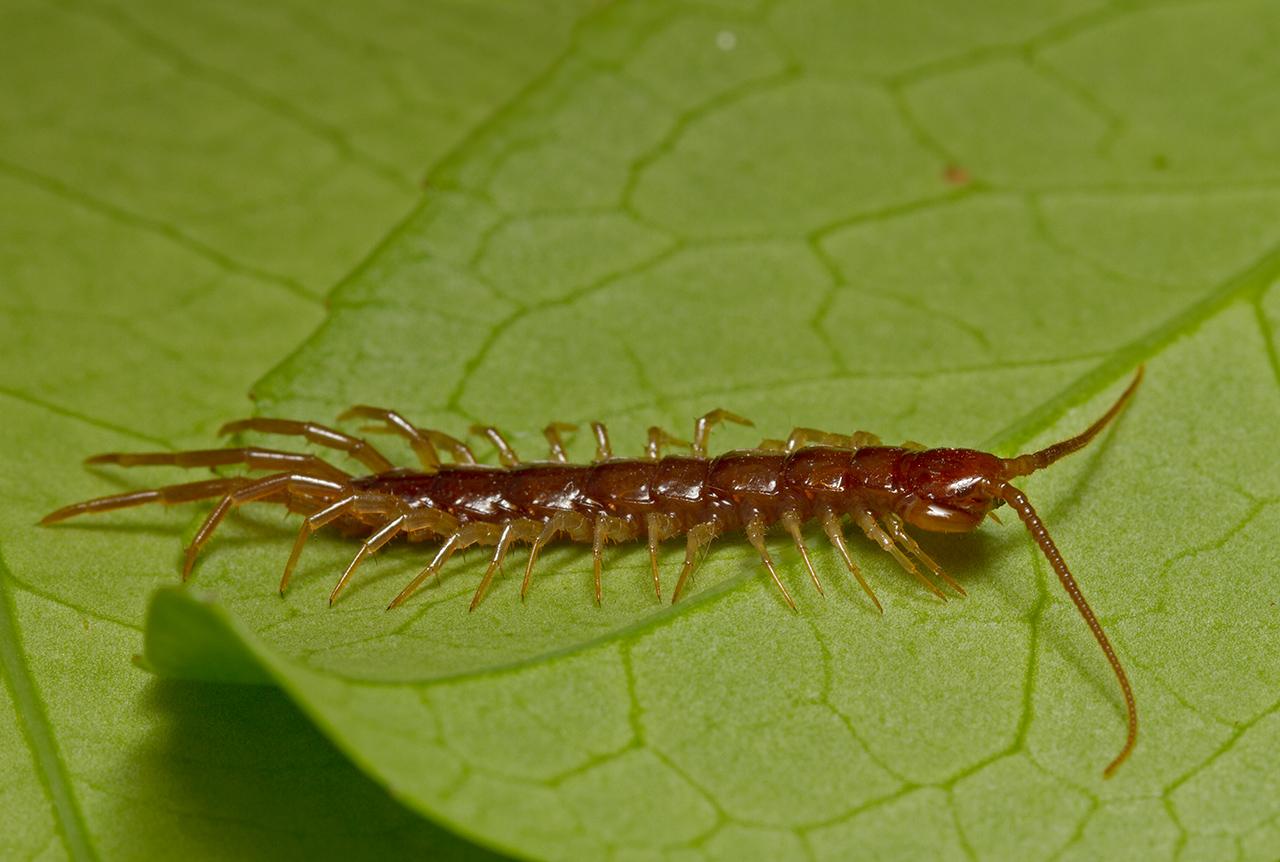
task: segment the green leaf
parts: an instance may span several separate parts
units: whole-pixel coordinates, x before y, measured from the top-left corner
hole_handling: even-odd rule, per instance
[[[430,557],[423,547],[386,548],[331,610],[324,600],[355,546],[334,536],[313,539],[284,601],[272,594],[295,528],[261,509],[229,522],[201,560],[195,583],[216,605],[163,592],[150,619],[148,660],[168,673],[204,675],[213,663],[168,649],[194,617],[220,650],[244,649],[352,759],[419,811],[520,855],[578,858],[618,855],[1056,858],[1274,857],[1280,850],[1276,796],[1280,628],[1274,603],[1280,467],[1276,463],[1280,234],[1274,4],[917,8],[677,6],[624,3],[596,15],[552,72],[431,176],[432,195],[334,294],[323,327],[254,389],[260,413],[325,420],[353,402],[393,405],[421,425],[458,433],[479,420],[502,426],[525,457],[540,453],[545,422],[607,420],[617,450],[635,453],[651,423],[685,434],[693,417],[720,405],[754,418],[758,429],[716,429],[715,447],[747,445],[803,425],[1015,452],[1072,434],[1100,414],[1139,362],[1149,374],[1132,407],[1100,443],[1024,483],[1132,673],[1143,724],[1137,752],[1110,782],[1100,772],[1123,741],[1123,712],[1114,680],[1088,631],[1017,523],[922,541],[968,589],[968,599],[939,604],[863,541],[855,553],[887,606],[880,618],[827,549],[814,554],[829,596],[818,598],[783,540],[773,548],[801,611],[789,613],[742,542],[720,540],[700,569],[692,596],[673,609],[653,599],[642,547],[609,549],[603,607],[591,604],[589,553],[565,546],[545,554],[526,604],[517,599],[520,564],[510,564],[477,612],[465,611],[486,559],[475,553],[392,614],[383,607]],[[663,557],[668,591],[680,556],[674,542]]]
[[[319,295],[360,260],[421,198],[420,175],[481,125],[566,46],[582,4],[390,3],[361,11],[339,4],[39,3],[16,1],[0,7],[0,80],[0,448],[0,748],[3,858],[284,858],[350,855],[485,857],[489,854],[418,817],[358,771],[275,688],[160,682],[135,667],[148,594],[174,581],[174,539],[191,512],[146,512],[112,525],[87,523],[56,532],[34,526],[49,509],[82,495],[114,492],[135,479],[107,471],[85,472],[79,461],[97,450],[203,446],[227,414],[245,410],[248,385],[298,344],[324,317]],[[232,678],[222,657],[218,679]]]

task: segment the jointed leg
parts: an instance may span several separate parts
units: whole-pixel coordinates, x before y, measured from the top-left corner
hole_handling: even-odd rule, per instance
[[[137,506],[155,502],[167,505],[177,504],[226,495],[239,488],[252,484],[254,480],[246,477],[231,477],[165,486],[158,488],[124,493],[96,498],[69,505],[44,516],[39,523],[47,525],[80,515]]]
[[[516,466],[520,463],[519,458],[509,443],[497,428],[493,426],[472,425],[470,433],[484,435],[494,445],[497,450],[501,464],[506,467]]]
[[[740,425],[749,426],[753,425],[752,421],[724,409],[715,409],[696,420],[693,445],[693,453],[695,457],[702,458],[707,457],[707,448],[710,430],[716,425],[725,422],[732,422]]]
[[[592,549],[593,559],[593,575],[595,604],[599,606],[602,602],[602,551],[606,533],[606,516],[600,515],[594,520]]]
[[[466,527],[449,535],[438,548],[436,553],[430,564],[423,569],[388,605],[387,610],[396,608],[409,598],[420,586],[426,579],[433,575],[437,575],[447,561],[461,546],[462,535]]]
[[[554,515],[545,522],[533,542],[520,591],[521,600],[524,600],[531,583],[533,568],[542,548],[556,535],[561,532],[572,532],[583,527],[585,520],[583,516],[575,512],[562,512]]]
[[[592,430],[597,442],[597,446],[595,458],[596,461],[604,461],[613,457],[613,453],[609,439],[606,426],[602,423],[594,420],[591,424]]]
[[[695,525],[686,533],[686,553],[681,572],[673,592],[672,604],[676,603],[681,595],[686,583],[697,564],[700,553],[712,540],[717,533],[716,523],[709,521]]]
[[[252,447],[142,453],[105,453],[86,459],[86,464],[111,464],[127,467],[161,465],[176,466],[186,468],[243,464],[251,470],[287,471],[343,481],[349,480],[351,475],[314,455]]]
[[[802,557],[804,563],[819,594],[825,597],[825,593],[811,560],[807,549],[804,545],[800,518],[793,512],[788,512],[780,519],[780,523],[792,538]]]
[[[372,555],[400,532],[409,516],[408,514],[400,514],[382,526],[364,542],[332,590],[329,597],[329,606],[333,605],[350,580],[356,568],[367,556]]]
[[[277,497],[285,501],[292,492],[302,496],[309,492],[323,499],[330,500],[347,490],[346,485],[314,477],[296,474],[277,474],[242,486],[228,493],[209,514],[186,549],[182,575],[183,581],[188,578],[199,550],[207,541],[230,509],[252,502]]]
[[[905,529],[902,519],[893,514],[888,514],[881,517],[887,531],[898,543],[961,596],[967,595],[963,587],[945,572],[917,543]]]
[[[799,427],[793,429],[784,445],[784,450],[789,453],[808,445],[817,445],[856,450],[864,447],[881,445],[881,440],[876,435],[861,431],[856,432],[852,435],[842,435],[811,428]]]
[[[765,526],[762,520],[754,519],[745,526],[745,532],[749,541],[755,548],[774,582],[793,611],[798,610],[790,594],[780,579],[770,555],[764,540]]]
[[[924,576],[894,542],[892,537],[877,524],[871,512],[867,511],[857,511],[851,514],[854,521],[872,541],[876,542],[881,548],[892,556],[899,565],[914,577],[932,593],[944,601],[948,600],[946,594]]]
[[[883,608],[881,604],[850,555],[844,537],[840,517],[830,510],[826,510],[821,516],[821,524],[831,543],[835,546],[847,567],[879,611],[883,614]]]
[[[358,500],[358,495],[352,494],[305,518],[285,567],[278,591],[283,597],[304,546],[309,537],[320,528],[344,514]]]
[[[663,429],[657,426],[653,426],[648,429],[646,448],[646,457],[650,460],[659,460],[661,456],[661,450],[663,446],[673,447],[691,447],[690,443],[675,437]]]
[[[474,594],[468,609],[469,612],[474,611],[484,596],[510,545],[517,533],[515,521],[508,521],[503,525],[495,545],[495,549],[490,562]]]
[[[439,466],[440,460],[437,450],[427,433],[415,426],[397,412],[388,409],[365,405],[355,405],[338,416],[338,422],[353,418],[366,418],[384,422],[388,428],[378,430],[387,430],[405,437],[425,470],[433,470]]]
[[[569,423],[553,422],[544,428],[544,435],[548,442],[550,449],[550,457],[557,462],[566,463],[568,459],[561,435],[564,432],[573,432],[577,430],[577,426]]]
[[[658,558],[658,547],[662,539],[673,534],[673,519],[666,515],[657,513],[650,513],[646,517],[647,542],[655,593],[659,601],[661,601],[661,589]]]
[[[315,423],[264,417],[257,417],[226,423],[219,431],[219,436],[246,430],[275,434],[302,436],[312,443],[343,451],[362,463],[376,474],[394,469],[394,465],[374,447],[366,441]]]

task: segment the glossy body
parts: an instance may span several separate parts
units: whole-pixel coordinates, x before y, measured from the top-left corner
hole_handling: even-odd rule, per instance
[[[1142,370],[1108,412],[1083,433],[1042,450],[1009,459],[970,449],[887,446],[866,431],[848,436],[796,427],[785,440],[764,440],[757,448],[707,456],[710,428],[721,422],[751,423],[725,410],[715,410],[696,421],[692,443],[685,443],[656,427],[649,430],[645,459],[614,458],[605,426],[593,422],[597,458],[590,464],[569,464],[559,434],[572,426],[554,423],[545,429],[552,461],[522,462],[497,428],[474,427],[494,444],[502,466],[479,466],[468,445],[442,432],[417,427],[392,410],[355,406],[343,416],[371,419],[406,439],[422,463],[422,471],[398,469],[367,441],[319,424],[258,417],[227,424],[222,432],[252,431],[297,435],[358,459],[370,472],[356,477],[314,455],[250,447],[182,452],[113,453],[89,459],[92,464],[197,466],[241,465],[274,473],[265,477],[232,476],[110,496],[67,506],[45,517],[45,524],[82,514],[155,502],[173,504],[214,497],[220,500],[189,544],[182,576],[190,574],[197,553],[231,509],[252,502],[274,502],[306,515],[279,585],[283,594],[308,537],[325,525],[367,536],[330,594],[330,604],[340,595],[361,562],[396,537],[440,543],[432,561],[389,605],[401,605],[459,549],[478,544],[495,547],[490,563],[473,596],[471,610],[480,603],[507,553],[517,542],[531,545],[520,594],[526,596],[541,547],[558,537],[592,545],[596,602],[602,599],[602,555],[606,543],[644,540],[648,545],[655,594],[661,597],[658,543],[681,535],[686,541],[685,559],[671,601],[679,598],[704,548],[718,535],[740,531],[755,549],[784,601],[797,608],[764,542],[767,529],[780,525],[794,541],[816,590],[824,591],[803,539],[804,522],[816,521],[877,609],[882,606],[848,552],[842,530],[846,517],[938,599],[947,596],[919,567],[926,569],[960,595],[965,591],[910,537],[906,525],[932,531],[967,532],[977,528],[996,507],[1008,504],[1024,522],[1111,664],[1125,698],[1130,726],[1125,747],[1105,772],[1109,776],[1134,748],[1137,729],[1136,707],[1128,679],[1113,649],[1030,502],[1009,480],[1041,469],[1088,444],[1123,407],[1141,380]],[[662,447],[686,446],[693,454],[662,457]]]

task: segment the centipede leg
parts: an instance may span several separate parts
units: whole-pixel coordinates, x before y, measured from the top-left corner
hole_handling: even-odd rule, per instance
[[[577,426],[569,423],[553,422],[544,427],[543,433],[549,445],[549,452],[551,459],[560,463],[567,463],[568,458],[562,438],[562,433],[577,431]]]
[[[655,461],[660,460],[662,447],[677,447],[690,448],[692,444],[674,436],[659,426],[651,426],[648,430],[645,450],[646,456],[649,460]]]
[[[745,532],[749,541],[757,551],[772,579],[787,603],[793,611],[798,610],[796,605],[789,592],[779,577],[764,540],[765,526],[762,520],[754,519],[746,524]]]
[[[591,424],[592,431],[597,443],[595,458],[597,462],[608,460],[614,456],[606,426],[602,423],[594,420]]]
[[[111,464],[125,467],[144,466],[174,466],[185,468],[225,466],[242,464],[251,470],[285,471],[341,481],[350,480],[350,474],[314,455],[252,447],[231,448],[169,452],[105,453],[88,458],[85,463],[91,465]]]
[[[593,525],[592,547],[593,565],[594,599],[597,606],[602,604],[602,560],[603,546],[606,535],[606,516],[597,516]]]
[[[794,512],[787,512],[779,521],[792,538],[800,554],[813,583],[819,594],[825,596],[825,592],[811,560],[809,553],[803,541],[800,517]]]
[[[302,495],[309,491],[327,502],[337,494],[347,490],[345,485],[314,477],[296,474],[277,474],[240,487],[226,495],[210,513],[197,531],[185,554],[182,575],[183,581],[188,578],[199,550],[208,540],[227,513],[232,509],[250,502],[265,500],[274,496],[295,493]]]
[[[821,524],[831,543],[835,546],[846,566],[873,603],[878,611],[883,615],[884,609],[880,602],[850,555],[843,533],[840,516],[830,510],[824,510],[821,515]]]
[[[892,537],[879,526],[871,512],[863,510],[853,512],[851,517],[870,539],[891,555],[900,566],[915,578],[928,590],[943,601],[947,600],[946,594],[942,591],[917,569],[911,561],[896,545]]]
[[[713,410],[696,420],[695,424],[693,446],[693,453],[696,458],[707,458],[709,436],[712,427],[725,422],[730,422],[745,426],[754,426],[752,421],[729,411],[718,408]]]
[[[264,417],[255,417],[226,423],[217,431],[220,436],[246,430],[274,434],[301,436],[313,443],[345,452],[376,473],[390,471],[395,467],[386,457],[366,441],[316,423]]]
[[[856,450],[864,447],[881,445],[881,439],[875,435],[860,430],[852,435],[844,435],[803,427],[798,427],[793,429],[783,445],[784,451],[791,452],[808,445],[817,445]]]
[[[384,408],[361,404],[353,406],[338,416],[338,421],[345,421],[352,418],[374,419],[385,423],[385,428],[372,428],[366,430],[384,431],[398,434],[406,439],[425,470],[431,471],[436,469],[440,463],[438,451],[426,432],[416,427],[398,412]]]
[[[708,521],[696,525],[689,529],[686,535],[686,553],[680,576],[673,591],[671,603],[675,604],[680,597],[686,584],[697,564],[702,549],[712,541],[717,531],[715,523]]]
[[[534,565],[543,547],[560,532],[573,532],[576,527],[580,527],[585,520],[582,515],[572,512],[560,512],[547,519],[533,541],[520,591],[521,600],[523,601],[531,584]]]
[[[511,445],[495,426],[472,425],[470,429],[471,433],[485,436],[496,447],[501,465],[507,467],[517,466],[521,461]]]
[[[941,579],[961,596],[968,595],[963,587],[943,570],[938,563],[929,556],[908,533],[901,518],[891,513],[881,517],[887,530],[896,541],[935,575]]]
[[[648,513],[645,520],[646,525],[647,541],[652,576],[656,597],[661,601],[661,587],[658,557],[658,550],[660,542],[672,533],[672,520],[669,516],[658,513]]]
[[[373,554],[400,532],[409,516],[405,514],[400,514],[382,526],[364,542],[335,585],[330,594],[328,602],[331,608],[345,588],[359,564],[367,557]]]
[[[495,549],[489,564],[474,594],[467,612],[474,611],[483,598],[488,588],[506,555],[512,541],[517,535],[516,521],[508,521],[503,525],[495,545]]]
[[[244,477],[232,477],[172,485],[96,498],[65,506],[43,517],[39,524],[47,525],[84,514],[102,512],[154,503],[173,505],[221,496],[251,484],[254,480]]]
[[[438,549],[430,564],[423,569],[387,606],[387,610],[392,610],[405,602],[420,586],[423,582],[433,575],[437,575],[449,559],[462,545],[462,537],[463,531],[461,529],[447,536]]]
[[[306,542],[312,534],[344,513],[359,499],[358,495],[352,494],[338,501],[326,508],[305,518],[285,567],[279,587],[279,592],[283,597],[301,553]]]

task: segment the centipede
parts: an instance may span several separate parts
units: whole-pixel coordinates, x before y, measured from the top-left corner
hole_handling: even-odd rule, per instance
[[[1135,698],[1122,663],[1036,510],[1012,480],[1031,474],[1088,445],[1125,407],[1143,378],[1141,366],[1115,403],[1084,432],[1039,450],[1009,458],[967,448],[928,448],[912,442],[890,447],[868,431],[845,435],[796,426],[785,439],[766,438],[755,448],[708,455],[709,432],[721,423],[753,424],[722,408],[697,418],[690,442],[657,426],[648,429],[643,458],[615,457],[605,424],[591,422],[596,454],[590,463],[570,463],[562,436],[577,426],[554,421],[543,430],[550,450],[546,460],[524,461],[497,427],[476,424],[470,433],[487,438],[497,452],[498,465],[479,463],[470,445],[442,431],[418,427],[394,410],[360,404],[342,412],[337,421],[364,420],[363,433],[382,432],[402,437],[420,463],[420,469],[397,467],[366,439],[318,423],[258,416],[225,423],[219,436],[247,432],[300,437],[317,446],[343,453],[370,472],[357,476],[314,454],[249,446],[165,452],[107,453],[87,458],[87,465],[243,468],[245,473],[95,498],[60,508],[41,519],[46,526],[77,516],[155,503],[170,505],[217,499],[185,550],[181,579],[189,579],[198,554],[231,511],[249,503],[276,503],[305,516],[281,576],[279,592],[284,595],[308,538],[327,526],[364,539],[327,597],[331,606],[347,588],[361,563],[395,538],[438,543],[430,562],[389,602],[388,611],[402,605],[457,552],[474,545],[494,548],[468,609],[476,610],[513,545],[530,546],[519,594],[525,600],[541,550],[555,539],[591,545],[595,603],[602,602],[603,550],[608,543],[647,542],[654,595],[663,601],[658,549],[663,540],[684,537],[686,554],[670,598],[678,602],[708,544],[727,533],[743,533],[782,599],[794,612],[798,608],[767,547],[766,532],[777,525],[791,538],[816,592],[826,595],[804,539],[805,524],[815,522],[877,612],[884,607],[850,553],[843,529],[847,518],[937,600],[966,592],[914,539],[906,527],[941,533],[972,533],[1005,504],[1018,515],[1090,631],[1114,673],[1127,709],[1125,745],[1103,771],[1109,779],[1136,746],[1138,722]]]

